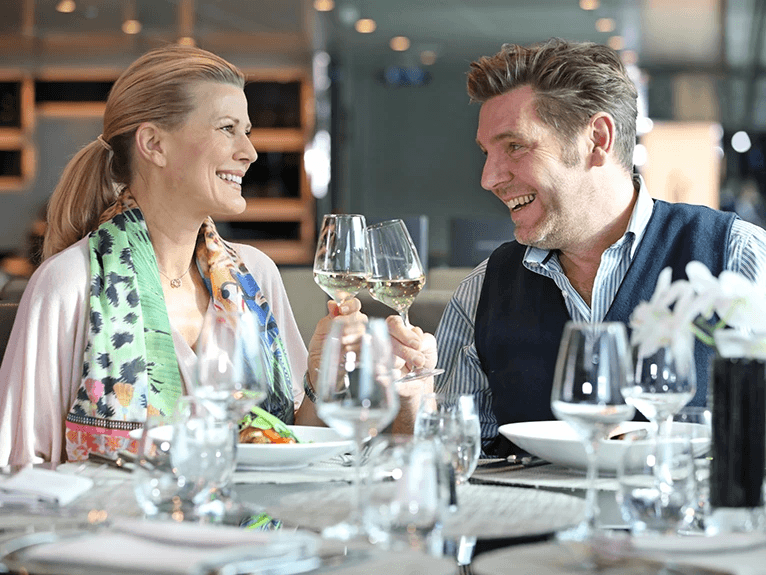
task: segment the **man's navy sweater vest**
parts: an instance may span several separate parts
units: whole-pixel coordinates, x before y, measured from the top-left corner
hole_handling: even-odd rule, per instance
[[[512,241],[499,246],[490,257],[477,310],[475,326],[475,344],[482,367],[488,378],[498,425],[514,422],[555,419],[549,405],[556,359],[564,324],[571,319],[561,292],[553,280],[528,270],[521,264],[527,247]],[[735,215],[703,207],[655,200],[653,212],[635,256],[604,320],[627,322],[636,304],[650,299],[661,271],[669,265],[673,270],[673,280],[685,277],[685,264],[695,260],[704,263],[715,277],[725,268],[726,247]],[[697,342],[695,349],[697,369],[697,392],[691,404],[703,406],[706,402],[708,377],[713,350]],[[504,439],[498,439],[496,447],[499,453],[505,453],[509,445]]]

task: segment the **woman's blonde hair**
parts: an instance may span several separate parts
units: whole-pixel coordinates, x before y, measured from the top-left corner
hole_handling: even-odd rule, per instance
[[[207,81],[230,84],[243,89],[245,82],[243,74],[234,66],[223,59],[202,49],[178,45],[170,45],[146,53],[129,66],[112,87],[106,103],[102,136],[79,151],[66,166],[60,180],[49,201],[43,256],[47,258],[66,248],[97,228],[100,216],[115,200],[120,190],[131,184],[133,139],[138,126],[145,122],[151,122],[169,131],[182,125],[195,106],[191,88],[196,82]]]

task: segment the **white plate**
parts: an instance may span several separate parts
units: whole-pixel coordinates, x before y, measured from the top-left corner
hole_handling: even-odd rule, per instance
[[[288,426],[302,443],[290,444],[239,444],[237,455],[239,464],[251,469],[261,470],[290,469],[304,467],[314,462],[332,457],[340,453],[352,451],[353,447],[352,441],[344,438],[331,428],[302,426]]]
[[[506,424],[499,427],[499,432],[520,448],[552,463],[576,469],[585,470],[587,466],[585,450],[577,433],[564,421],[547,421],[525,422]],[[618,464],[626,448],[630,448],[633,461],[640,461],[644,455],[649,453],[650,443],[646,441],[632,442],[628,440],[602,440],[597,453],[598,470],[616,473]],[[708,449],[711,440],[704,425],[673,422],[671,433],[676,434],[687,433],[691,435],[694,453],[700,453]],[[620,425],[620,431],[629,431],[649,427],[650,423],[630,421]]]
[[[323,427],[297,426],[288,426],[302,443],[288,444],[255,444],[239,443],[237,451],[238,465],[250,470],[294,469],[308,466],[312,462],[330,458],[340,453],[353,451],[353,441],[344,438],[331,428]],[[172,440],[172,425],[156,427],[153,432],[159,439]],[[129,435],[135,439],[141,439],[141,429],[130,431]]]

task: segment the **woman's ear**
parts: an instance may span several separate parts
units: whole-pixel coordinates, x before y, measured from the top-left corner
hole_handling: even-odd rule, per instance
[[[612,153],[614,147],[615,133],[615,123],[613,118],[608,113],[597,113],[591,119],[589,125],[589,143],[590,150],[589,154],[591,166],[603,166],[606,162],[607,157]]]
[[[154,164],[160,167],[164,167],[167,162],[164,137],[163,139],[164,131],[154,124],[149,122],[145,122],[138,127],[135,133],[135,142],[138,157],[143,160]]]

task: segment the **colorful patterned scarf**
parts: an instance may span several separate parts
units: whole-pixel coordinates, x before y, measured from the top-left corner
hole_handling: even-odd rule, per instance
[[[109,455],[123,449],[136,450],[137,444],[129,436],[130,431],[141,428],[148,415],[170,416],[182,391],[182,384],[155,255],[142,213],[127,189],[102,216],[99,228],[89,235],[90,269],[90,308],[88,340],[85,348],[82,379],[76,398],[66,418],[66,447],[68,460],[83,460],[92,452]],[[253,314],[263,328],[262,336],[272,355],[272,369],[269,375],[269,392],[263,408],[290,424],[294,420],[291,375],[287,354],[274,317],[264,295],[234,249],[220,238],[209,217],[201,226],[196,251],[197,266],[212,297],[214,306],[219,309]]]

